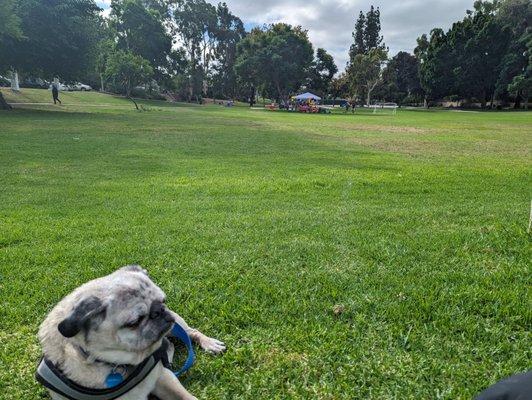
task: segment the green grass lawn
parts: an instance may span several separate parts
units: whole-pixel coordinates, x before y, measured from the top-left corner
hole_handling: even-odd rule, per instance
[[[527,233],[532,183],[532,113],[465,113],[442,111],[401,111],[396,115],[306,115],[213,106],[202,107],[143,101],[146,111],[137,113],[129,101],[95,93],[65,93],[62,106],[18,106],[13,112],[0,112],[0,399],[43,399],[44,391],[34,382],[33,373],[40,354],[36,333],[40,322],[55,303],[81,283],[131,263],[141,263],[168,294],[169,305],[202,331],[226,341],[229,351],[218,359],[201,353],[183,383],[201,399],[466,399],[496,380],[532,367],[531,306],[531,235]],[[25,89],[21,95],[5,94],[10,102],[50,102],[50,92]]]

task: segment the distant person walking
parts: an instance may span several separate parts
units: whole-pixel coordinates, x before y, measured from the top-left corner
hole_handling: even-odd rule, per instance
[[[59,98],[59,85],[57,82],[53,82],[52,85],[52,93],[54,104],[58,104],[56,103],[62,104],[61,100]]]
[[[350,102],[352,113],[353,114],[355,114],[356,106],[356,102],[357,101],[354,100],[350,101]]]

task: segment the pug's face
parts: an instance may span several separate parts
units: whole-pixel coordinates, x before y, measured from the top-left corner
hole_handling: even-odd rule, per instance
[[[125,267],[110,275],[96,281],[78,294],[78,298],[68,316],[58,324],[59,333],[70,339],[93,358],[117,364],[137,364],[156,350],[161,344],[163,338],[172,328],[174,320],[165,305],[166,296],[162,290],[154,284],[140,267]]]

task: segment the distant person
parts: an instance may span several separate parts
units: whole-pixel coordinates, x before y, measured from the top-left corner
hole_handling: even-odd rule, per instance
[[[58,85],[55,81],[53,84],[52,82],[52,93],[54,104],[58,104],[56,103],[62,104],[61,100],[59,98],[59,92]]]

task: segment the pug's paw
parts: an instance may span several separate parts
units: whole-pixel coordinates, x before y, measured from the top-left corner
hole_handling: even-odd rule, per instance
[[[217,355],[223,353],[226,349],[226,347],[224,343],[216,339],[207,337],[205,337],[201,339],[200,345],[202,349],[208,353],[215,355]]]

